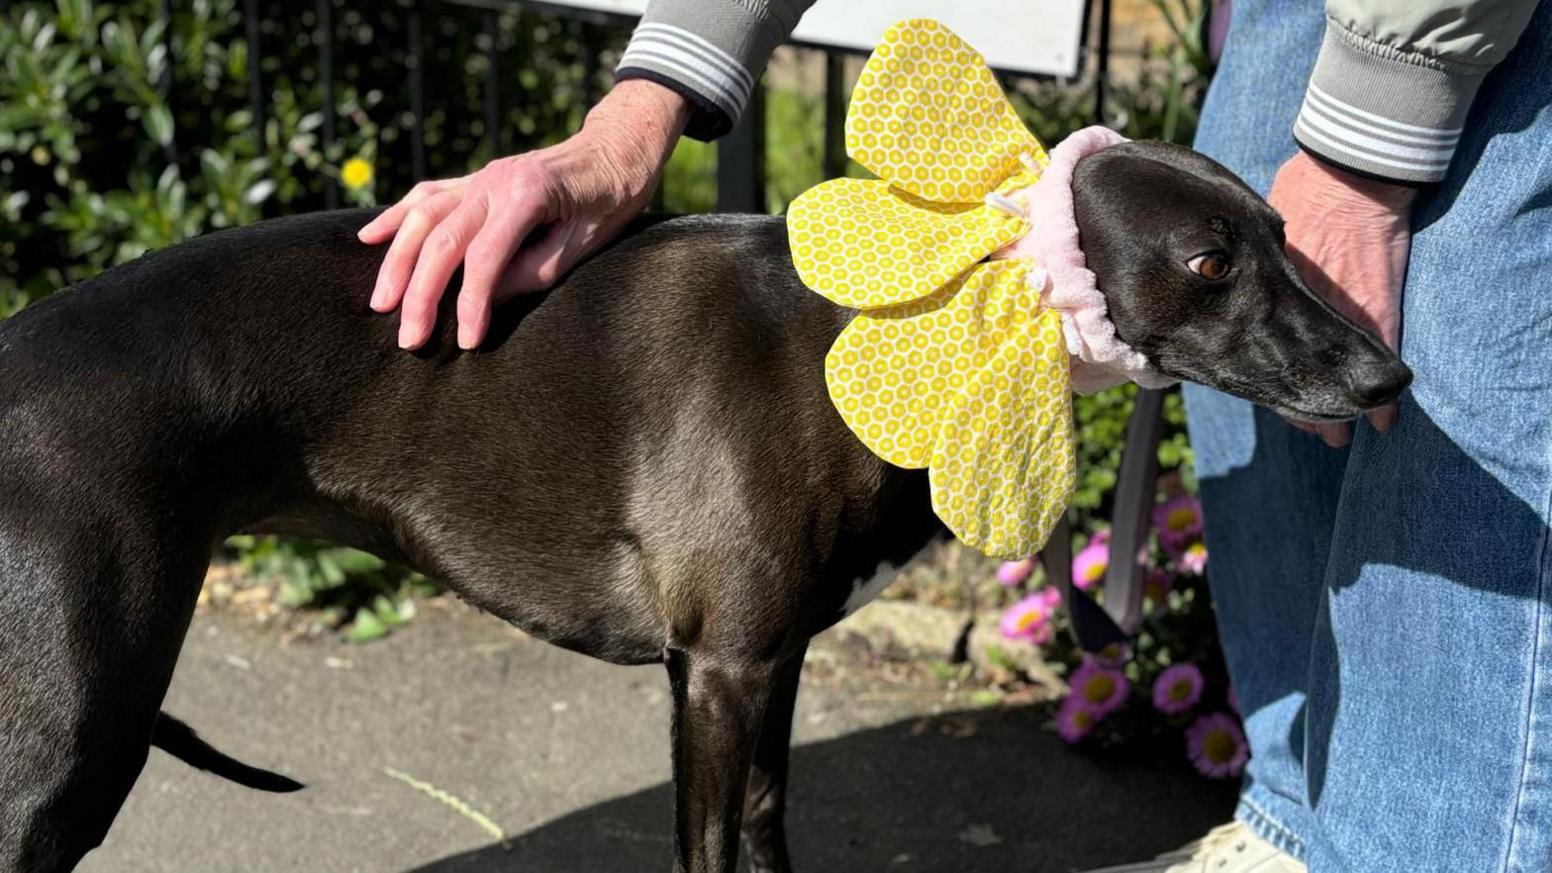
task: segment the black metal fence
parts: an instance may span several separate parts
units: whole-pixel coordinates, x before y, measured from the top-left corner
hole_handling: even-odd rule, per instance
[[[500,14],[525,11],[563,16],[581,24],[585,38],[579,60],[584,66],[584,102],[590,104],[597,95],[600,60],[608,45],[622,43],[634,23],[631,17],[531,0],[404,0],[393,8],[406,16],[403,32],[406,81],[410,106],[410,160],[415,180],[425,178],[428,171],[424,123],[430,109],[423,72],[427,50],[427,21],[453,11],[477,11],[484,41],[491,46],[499,42]],[[765,123],[763,89],[757,86],[741,123],[718,143],[717,180],[719,211],[754,212],[767,211],[763,198],[765,175],[763,148]],[[847,90],[844,59],[853,52],[799,44],[799,49],[824,55],[824,176],[840,176],[845,166],[842,126]],[[323,118],[320,142],[327,151],[335,141],[337,107],[334,57],[337,37],[336,16],[341,0],[315,0],[314,34]],[[1111,0],[1092,0],[1084,13],[1084,42],[1078,68],[1094,78],[1094,118],[1101,118],[1110,56]],[[247,58],[251,107],[256,129],[263,130],[269,111],[269,92],[264,69],[263,0],[241,0],[249,54]],[[506,151],[501,120],[506,94],[497,52],[493,52],[483,74],[484,126],[492,155]],[[325,191],[326,207],[338,205],[338,189]],[[172,0],[161,0],[164,18],[172,15]],[[1025,74],[1002,74],[1007,79],[1042,78]]]

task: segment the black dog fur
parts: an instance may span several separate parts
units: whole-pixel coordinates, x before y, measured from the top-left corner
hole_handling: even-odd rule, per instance
[[[456,351],[448,308],[429,350],[408,355],[394,346],[395,320],[371,314],[366,303],[383,252],[354,239],[369,212],[349,211],[281,219],[211,235],[139,259],[30,307],[0,328],[0,871],[65,872],[102,840],[155,741],[195,764],[272,791],[296,784],[225,758],[159,711],[212,549],[236,530],[300,534],[355,546],[434,575],[470,602],[556,644],[621,664],[666,663],[675,707],[676,871],[731,871],[741,828],[753,870],[789,871],[782,819],[791,713],[807,639],[839,619],[860,582],[907,560],[945,532],[930,508],[925,473],[885,465],[851,435],[828,401],[821,361],[851,314],[804,288],[792,272],[781,218],[706,217],[643,222],[556,287],[498,309],[490,338],[475,354]],[[1186,149],[1140,142],[1107,150],[1081,164],[1075,186],[1082,239],[1121,336],[1162,368],[1310,419],[1343,419],[1395,397],[1411,375],[1379,342],[1312,295],[1287,259],[1276,213],[1225,170]],[[1206,250],[1220,251],[1233,268],[1215,283],[1185,267]]]

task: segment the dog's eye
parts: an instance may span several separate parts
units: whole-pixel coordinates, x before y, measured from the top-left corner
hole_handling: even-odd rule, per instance
[[[1213,251],[1197,255],[1187,262],[1187,268],[1206,279],[1213,281],[1225,278],[1231,270],[1231,264],[1226,254],[1222,252]]]

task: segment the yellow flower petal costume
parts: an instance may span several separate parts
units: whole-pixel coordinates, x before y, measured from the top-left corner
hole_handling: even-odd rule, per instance
[[[851,430],[882,459],[903,467],[928,467],[934,510],[962,541],[991,555],[1022,557],[1041,548],[1072,494],[1075,476],[1068,341],[1061,314],[1041,300],[1050,280],[1042,265],[1026,257],[987,261],[986,257],[1024,237],[1032,227],[1016,198],[1036,181],[1050,160],[1041,144],[1025,129],[982,58],[943,25],[916,18],[891,26],[862,72],[850,103],[846,127],[847,151],[879,180],[834,179],[813,188],[794,201],[788,215],[789,239],[798,274],[809,287],[836,303],[860,310],[826,356],[826,376],[832,400]]]

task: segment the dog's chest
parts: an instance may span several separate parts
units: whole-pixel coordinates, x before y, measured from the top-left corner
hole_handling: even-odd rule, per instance
[[[854,580],[851,592],[842,607],[843,616],[851,615],[876,598],[891,584],[896,580],[903,570],[916,560],[921,554],[930,548],[930,544],[898,563],[887,560],[881,561],[871,576]]]

